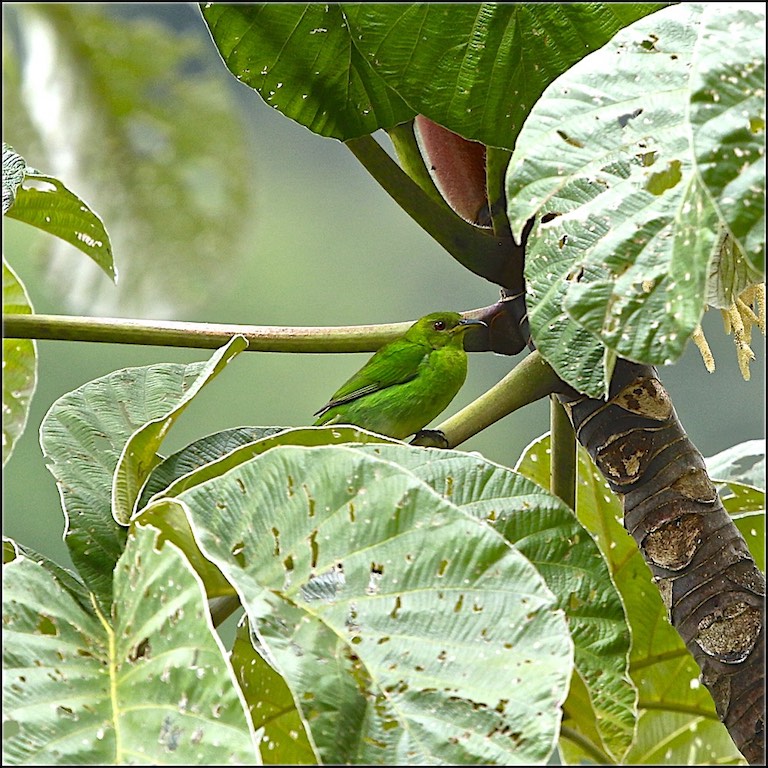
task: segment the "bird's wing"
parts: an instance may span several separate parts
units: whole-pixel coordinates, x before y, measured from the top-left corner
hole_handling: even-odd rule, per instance
[[[397,341],[383,347],[356,373],[335,392],[330,401],[313,415],[321,415],[331,408],[360,398],[377,391],[412,380],[416,377],[421,363],[431,352],[430,348],[417,344]]]

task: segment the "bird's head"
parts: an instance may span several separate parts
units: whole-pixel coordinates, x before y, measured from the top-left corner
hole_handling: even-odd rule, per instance
[[[428,345],[436,349],[450,344],[462,345],[463,333],[475,325],[486,326],[485,322],[479,320],[464,318],[457,312],[435,312],[419,319],[406,333],[406,337],[411,341]]]

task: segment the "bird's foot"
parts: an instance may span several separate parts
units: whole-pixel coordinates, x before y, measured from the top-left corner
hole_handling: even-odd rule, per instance
[[[431,447],[443,449],[449,449],[450,445],[444,433],[439,430],[419,430],[409,444],[424,447]]]

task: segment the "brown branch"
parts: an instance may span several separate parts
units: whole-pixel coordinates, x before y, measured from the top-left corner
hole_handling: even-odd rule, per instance
[[[608,402],[575,395],[561,395],[579,439],[624,505],[624,525],[634,538],[653,575],[673,624],[701,669],[702,682],[710,691],[718,714],[739,750],[751,764],[764,764],[765,672],[765,577],[757,567],[744,540],[725,509],[705,469],[703,458],[682,429],[669,397],[653,368],[618,360]]]

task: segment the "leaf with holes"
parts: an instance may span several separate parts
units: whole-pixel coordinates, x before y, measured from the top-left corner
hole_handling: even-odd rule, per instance
[[[82,764],[161,763],[184,765],[223,763],[254,764],[259,762],[254,736],[235,679],[208,615],[202,588],[181,554],[169,543],[158,552],[154,530],[138,529],[130,539],[113,577],[115,600],[110,616],[84,609],[48,569],[24,556],[18,557],[3,568],[3,646],[4,764]]]
[[[137,508],[142,509],[149,501],[152,496],[170,486],[175,480],[219,459],[245,444],[251,443],[284,430],[284,427],[272,427],[244,426],[220,431],[206,436],[197,440],[164,459],[151,472],[143,488]]]
[[[57,400],[43,419],[40,432],[40,442],[50,470],[56,479],[66,519],[65,539],[75,566],[86,584],[105,607],[111,602],[111,573],[125,546],[126,529],[112,517],[112,499],[113,479],[124,448],[130,437],[150,421],[164,418],[185,399],[185,394],[207,369],[208,364],[201,362],[189,364],[164,364],[119,370],[87,383]]]
[[[7,462],[17,441],[23,433],[28,419],[30,404],[36,388],[37,380],[37,348],[35,340],[23,339],[3,338],[3,466]],[[24,285],[3,259],[3,315],[14,314],[30,314],[33,310]]]
[[[621,523],[623,516],[621,503],[608,486],[583,447],[578,447],[576,514],[586,529],[593,533],[611,573],[612,578],[622,597],[631,632],[630,673],[639,693],[637,730],[631,747],[622,760],[626,764],[650,763],[661,764],[707,764],[737,761],[740,755],[727,731],[717,717],[710,694],[699,681],[699,667],[670,623],[658,589],[651,581],[651,574],[638,548]],[[566,762],[595,761],[595,745],[588,740],[591,717],[582,720],[583,712],[573,709],[564,720],[559,746]],[[540,484],[549,484],[549,434],[530,444],[514,469]],[[569,734],[574,729],[580,738],[572,739]],[[696,731],[696,739],[691,742],[690,731]]]
[[[71,244],[89,256],[114,282],[117,278],[109,236],[99,216],[82,200],[68,189],[57,178],[42,173],[26,165],[23,159],[4,143],[3,148],[3,214],[34,226]],[[22,186],[25,181],[38,185],[31,187]]]
[[[763,273],[765,235],[765,8],[733,3],[717,8],[705,3],[701,17],[701,29],[694,52],[690,99],[690,118],[696,163],[704,184],[716,201],[720,217],[747,260],[756,282]],[[734,290],[737,295],[746,285],[737,285]]]
[[[222,474],[252,458],[280,445],[298,445],[307,447],[325,445],[336,445],[348,443],[394,443],[399,441],[357,427],[341,426],[331,427],[304,427],[280,429],[278,433],[268,435],[243,444],[209,462],[180,475],[166,487],[157,492],[158,497],[175,497],[185,490]]]
[[[506,468],[479,457],[448,450],[414,450],[410,448],[371,445],[361,449],[405,467],[449,501],[477,519],[486,521],[530,560],[557,598],[557,604],[566,614],[575,648],[573,687],[579,684],[589,706],[576,705],[571,694],[564,706],[565,717],[573,717],[574,710],[593,718],[595,743],[615,762],[620,762],[632,742],[636,718],[636,691],[628,677],[629,631],[621,599],[612,581],[606,564],[595,542],[566,505],[530,480]],[[588,719],[582,716],[580,726],[585,727]]]
[[[711,262],[732,219],[726,211],[755,202],[756,198],[727,205],[729,179],[745,164],[733,151],[717,158],[728,166],[715,173],[722,189],[711,185],[701,171],[708,152],[721,153],[720,142],[734,130],[732,115],[715,114],[693,143],[692,102],[700,99],[702,68],[720,72],[715,62],[754,70],[752,35],[739,22],[730,45],[702,57],[701,47],[715,14],[696,4],[676,4],[622,29],[608,45],[586,57],[548,87],[526,121],[507,172],[508,215],[517,238],[532,215],[541,219],[530,238],[526,263],[529,321],[536,346],[566,382],[594,398],[604,395],[615,355],[646,363],[665,364],[678,359],[701,317],[707,297],[735,281],[720,281],[718,289],[710,287],[718,275],[710,276]],[[746,151],[752,163],[759,156],[762,138],[754,133]],[[728,261],[731,276],[744,271]],[[755,182],[744,179],[738,185],[751,189]]]
[[[278,446],[219,476],[182,492],[174,499],[158,499],[148,509],[182,506],[203,554],[218,566],[239,593],[258,646],[288,684],[323,762],[377,764],[432,762],[513,764],[545,761],[551,751],[570,674],[573,648],[562,612],[554,608],[552,595],[532,565],[497,533],[448,502],[410,472],[394,464],[347,447]]]

